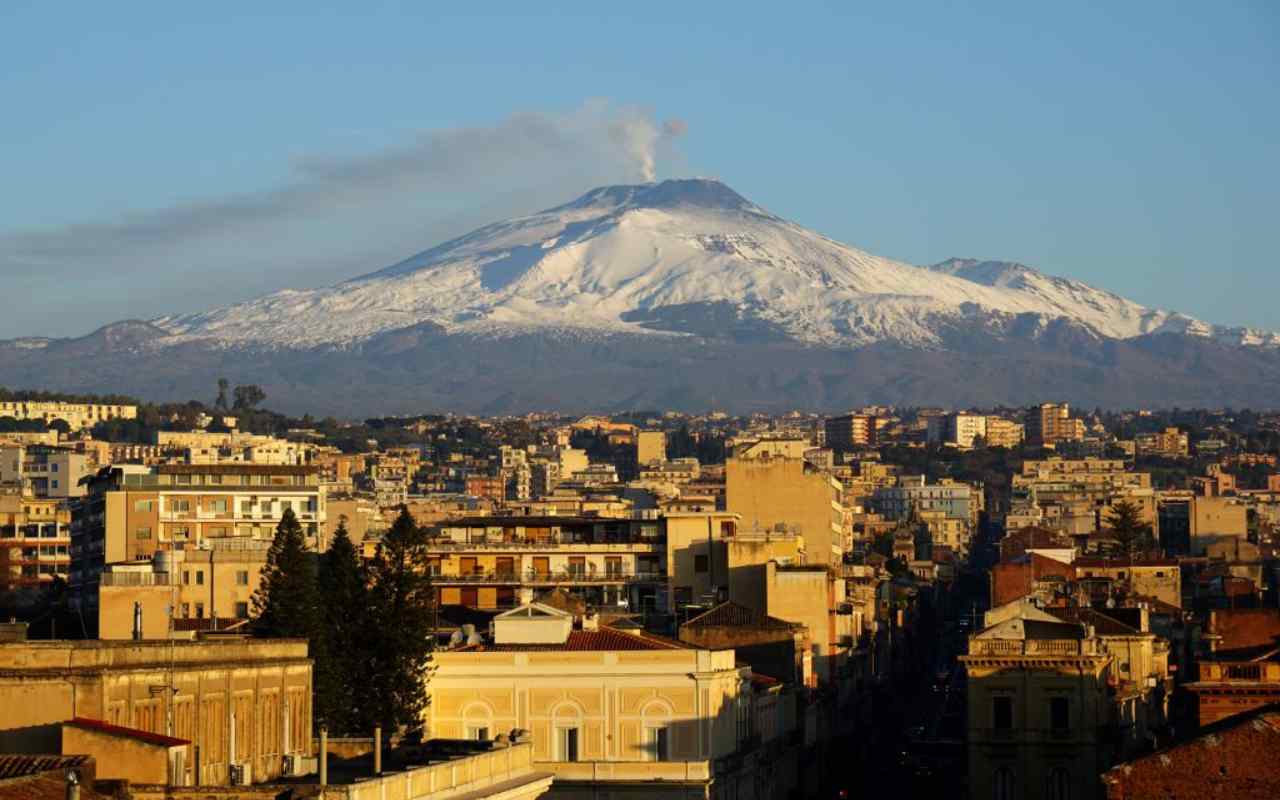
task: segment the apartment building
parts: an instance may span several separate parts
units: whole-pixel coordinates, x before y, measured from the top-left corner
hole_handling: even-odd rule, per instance
[[[877,441],[877,418],[871,415],[859,414],[849,414],[827,419],[824,424],[825,446],[837,451],[842,451],[861,447],[874,446]]]
[[[926,435],[929,442],[967,449],[973,447],[976,440],[986,441],[988,417],[982,415],[963,413],[951,413],[942,415],[930,416],[927,421]]]
[[[192,759],[176,767],[173,783],[180,786],[221,786],[275,781],[290,774],[307,774],[314,765],[312,730],[312,665],[305,641],[261,639],[230,639],[191,641],[63,641],[0,643],[0,709],[5,709],[0,747],[4,752],[61,753],[63,724],[81,718],[147,735],[176,738],[191,743]]]
[[[1189,453],[1189,444],[1188,435],[1175,427],[1170,427],[1161,432],[1137,434],[1134,438],[1135,455],[1142,456],[1186,457]]]
[[[1028,410],[1025,417],[1025,431],[1026,439],[1034,444],[1051,446],[1059,442],[1075,442],[1084,440],[1086,431],[1084,421],[1070,417],[1070,409],[1068,404],[1045,403]]]
[[[10,445],[0,447],[0,483],[11,483],[20,485],[35,497],[64,499],[82,496],[85,490],[80,481],[92,473],[97,467],[96,461],[87,454],[68,447],[53,447],[45,445]]]
[[[150,561],[107,565],[95,586],[96,598],[85,605],[96,609],[97,637],[103,640],[132,638],[135,634],[136,612],[140,613],[141,635],[145,639],[160,638],[204,628],[215,630],[250,619],[253,595],[259,586],[270,542],[257,540],[224,539],[207,541],[206,548],[157,552]]]
[[[751,530],[774,529],[796,533],[804,538],[809,562],[819,564],[837,564],[851,545],[851,517],[842,502],[843,486],[832,475],[802,458],[773,457],[767,452],[757,457],[733,456],[725,464],[725,510],[740,517],[742,527]]]
[[[988,447],[1000,447],[1008,449],[1015,449],[1023,443],[1025,436],[1025,424],[994,416],[988,416],[986,420],[986,442]]]
[[[925,476],[900,476],[896,485],[877,488],[868,500],[869,509],[888,520],[900,520],[930,512],[939,512],[947,518],[966,521],[971,530],[976,527],[983,505],[983,493],[970,484],[944,480],[935,484],[927,484]]]
[[[0,592],[38,589],[59,577],[67,581],[70,571],[70,533],[71,513],[66,504],[54,499],[34,497],[15,488],[0,492]]]
[[[636,460],[638,465],[642,467],[651,463],[666,461],[666,433],[662,431],[641,430],[636,433]]]
[[[493,517],[462,518],[431,527],[432,540],[427,549],[428,563],[441,604],[491,609],[516,606],[523,588],[539,591],[567,587],[594,605],[666,611],[667,547],[664,521],[658,518],[550,517]]]
[[[92,427],[100,422],[112,419],[136,419],[138,407],[130,405],[77,403],[54,401],[0,401],[0,418],[9,417],[19,420],[40,420],[48,424],[58,419],[66,422],[72,432]]]
[[[86,495],[72,510],[72,588],[93,586],[106,564],[150,559],[157,551],[195,549],[207,541],[233,538],[270,541],[286,508],[292,510],[302,526],[309,545],[320,552],[327,545],[319,535],[327,519],[325,497],[316,467],[244,464],[179,465],[106,467],[88,481]]]
[[[674,798],[771,797],[772,786],[740,772],[755,762],[743,758],[735,771],[730,762],[753,741],[750,670],[737,665],[734,650],[707,650],[645,633],[593,626],[587,621],[577,630],[573,616],[549,606],[529,603],[494,618],[492,640],[435,653],[431,703],[426,712],[429,732],[434,737],[488,739],[496,732],[520,728],[532,732],[535,768],[555,774],[550,798],[599,797]]]

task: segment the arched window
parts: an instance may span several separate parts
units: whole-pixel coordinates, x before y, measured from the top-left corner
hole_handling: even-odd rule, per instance
[[[999,767],[993,774],[992,784],[993,800],[1015,800],[1016,796],[1014,783],[1015,777],[1013,769],[1009,767]]]
[[[485,702],[474,702],[465,707],[462,714],[463,718],[464,738],[473,740],[486,741],[492,740],[496,734],[493,725],[493,715],[491,707]]]
[[[582,726],[582,711],[576,704],[565,702],[556,706],[552,711],[553,749],[553,756],[556,761],[565,762],[575,762],[579,760],[580,754],[579,745]]]
[[[663,700],[652,700],[642,708],[642,718],[641,759],[651,761],[665,761],[671,759],[671,727],[672,707]]]
[[[1051,769],[1047,777],[1046,800],[1071,800],[1071,777],[1069,771],[1063,767],[1056,767]]]

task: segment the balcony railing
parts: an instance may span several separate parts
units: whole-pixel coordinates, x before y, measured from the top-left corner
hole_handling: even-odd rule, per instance
[[[1075,656],[1098,655],[1096,644],[1089,640],[1031,640],[971,639],[969,645],[969,654],[981,656]]]
[[[485,540],[469,542],[458,542],[450,540],[435,540],[426,545],[429,552],[463,552],[475,550],[524,551],[534,552],[552,550],[569,550],[585,548],[605,548],[606,551],[615,549],[619,552],[631,552],[639,546],[650,551],[659,551],[665,547],[665,539],[638,538],[623,540],[577,540],[560,537],[536,540]]]
[[[479,571],[460,575],[448,575],[434,574],[430,577],[435,584],[459,583],[528,585],[551,584],[591,584],[665,582],[665,573],[658,572],[570,571],[546,572],[533,571],[517,572]]]
[[[127,587],[150,586],[166,586],[177,585],[177,575],[169,573],[139,572],[103,572],[99,577],[100,586]]]

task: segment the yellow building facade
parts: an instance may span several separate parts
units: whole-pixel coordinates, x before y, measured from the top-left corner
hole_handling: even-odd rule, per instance
[[[468,646],[436,654],[430,682],[432,702],[427,712],[430,735],[445,738],[487,738],[519,728],[531,732],[536,768],[554,773],[553,797],[714,797],[713,761],[737,752],[750,711],[747,669],[736,665],[733,650],[710,651],[644,634],[609,629],[569,631],[563,642],[519,642],[514,639],[544,639],[543,634],[505,634],[501,627],[520,617],[518,609],[494,620],[497,643]]]

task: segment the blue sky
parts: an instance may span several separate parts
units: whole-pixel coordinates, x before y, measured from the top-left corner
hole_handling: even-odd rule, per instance
[[[279,288],[320,285],[368,272],[487,221],[563,202],[597,183],[637,180],[641,175],[628,132],[655,140],[658,176],[713,175],[774,212],[869,251],[921,264],[959,255],[1015,260],[1217,322],[1280,328],[1280,265],[1270,234],[1280,208],[1280,7],[1275,3],[1018,3],[856,4],[648,3],[585,11],[585,4],[471,3],[484,11],[457,11],[432,3],[228,3],[9,3],[0,17],[0,335],[80,335],[107,321],[201,310]],[[660,133],[671,119],[688,126],[679,138]]]

